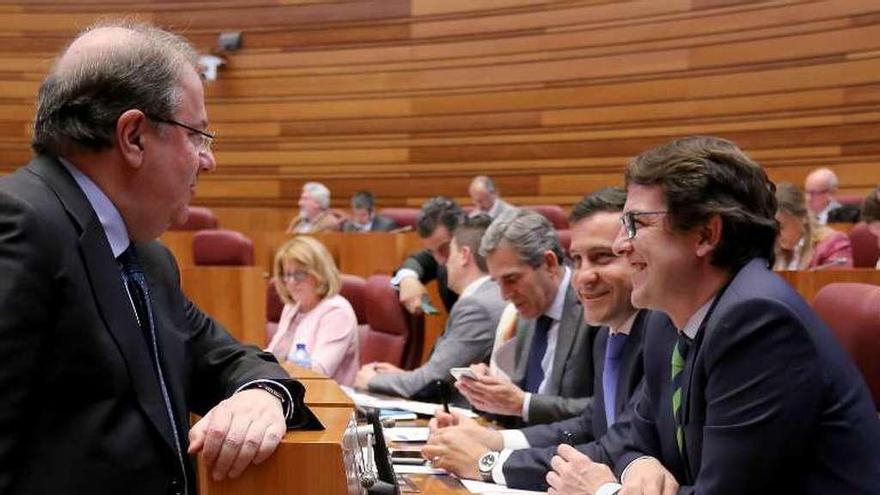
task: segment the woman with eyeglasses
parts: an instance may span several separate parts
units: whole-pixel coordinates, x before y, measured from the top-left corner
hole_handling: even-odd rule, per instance
[[[279,362],[292,361],[296,345],[303,342],[311,358],[311,369],[332,378],[340,384],[351,386],[359,367],[357,320],[353,309],[349,302],[339,294],[341,283],[337,268],[327,248],[313,237],[297,236],[283,245],[276,253],[273,266],[273,274],[275,287],[280,297],[285,303],[277,329],[267,349],[277,357]]]
[[[781,181],[776,188],[777,209],[776,218],[780,225],[780,230],[777,238],[775,270],[814,270],[848,268],[853,266],[851,245],[848,236],[827,226],[818,224],[808,212],[803,193],[793,184]]]

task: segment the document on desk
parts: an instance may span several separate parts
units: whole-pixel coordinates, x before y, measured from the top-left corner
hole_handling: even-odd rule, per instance
[[[351,388],[343,386],[342,389],[359,407],[370,407],[384,409],[400,409],[427,416],[433,416],[435,412],[440,405],[438,404],[400,399],[383,399],[364,393],[358,392]],[[469,417],[473,418],[478,416],[474,412],[466,409],[455,407],[451,408]]]
[[[461,482],[470,493],[488,495],[543,495],[547,492],[541,492],[524,490],[512,489],[496,484],[464,479],[460,479]]]
[[[387,439],[397,442],[427,442],[429,434],[429,427],[393,427],[391,428],[384,428],[384,434]]]
[[[393,464],[393,469],[396,474],[432,474],[445,475],[450,474],[445,470],[431,467],[430,465]]]

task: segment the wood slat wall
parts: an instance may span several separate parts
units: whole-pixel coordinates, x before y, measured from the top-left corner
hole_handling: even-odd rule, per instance
[[[417,206],[429,195],[446,194],[464,199],[472,175],[491,173],[506,197],[521,204],[558,203],[567,206],[592,189],[621,182],[621,170],[630,156],[680,134],[715,134],[735,140],[763,164],[774,179],[800,183],[811,168],[826,164],[838,171],[844,193],[865,193],[880,182],[878,134],[880,119],[880,4],[875,0],[772,0],[768,1],[662,0],[582,0],[559,2],[544,0],[385,0],[352,1],[290,0],[91,0],[37,1],[3,3],[0,15],[0,174],[9,172],[29,160],[27,145],[35,92],[56,53],[78,29],[103,16],[133,14],[184,33],[203,51],[211,51],[219,31],[242,30],[245,48],[228,57],[219,80],[207,86],[208,111],[217,134],[217,172],[202,179],[196,203],[215,207],[225,228],[281,230],[295,205],[302,182],[321,179],[334,191],[334,205],[344,207],[353,191],[366,188],[376,192],[380,206]]]

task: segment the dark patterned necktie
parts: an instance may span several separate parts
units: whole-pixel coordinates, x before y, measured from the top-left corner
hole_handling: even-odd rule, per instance
[[[134,245],[130,245],[118,258],[122,268],[122,277],[139,326],[146,342],[161,392],[173,435],[178,458],[182,473],[186,472],[184,465],[183,453],[177,425],[174,416],[169,393],[165,381],[159,358],[156,333],[149,288]],[[183,491],[186,493],[186,486]]]
[[[602,380],[603,384],[604,406],[606,418],[606,423],[609,428],[613,425],[616,419],[616,405],[617,388],[622,351],[627,338],[626,334],[619,333],[609,334],[606,348]]]
[[[671,369],[672,399],[672,411],[676,429],[675,434],[676,441],[680,455],[684,456],[683,415],[685,404],[683,404],[683,392],[682,388],[684,375],[683,371],[691,344],[690,340],[686,335],[679,333],[677,341],[672,353],[670,371]]]
[[[545,315],[541,315],[536,322],[534,329],[534,334],[528,358],[526,372],[523,387],[526,392],[537,393],[540,386],[544,378],[544,372],[541,364],[547,349],[548,335],[553,319]]]

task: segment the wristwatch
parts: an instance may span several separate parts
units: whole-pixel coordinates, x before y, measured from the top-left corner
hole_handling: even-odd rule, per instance
[[[479,458],[477,465],[482,481],[487,482],[493,482],[492,472],[499,459],[499,452],[495,451],[490,451]]]

